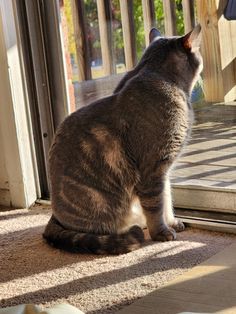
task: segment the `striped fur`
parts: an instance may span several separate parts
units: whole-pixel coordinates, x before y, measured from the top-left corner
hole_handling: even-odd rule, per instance
[[[44,232],[43,236],[47,241],[51,245],[57,248],[66,250],[75,253],[81,253],[104,254],[122,254],[130,252],[139,248],[144,241],[144,234],[142,230],[139,226],[132,226],[128,231],[121,234],[114,234],[100,235],[89,233],[82,233],[71,230],[66,229],[52,216]]]
[[[129,252],[139,247],[144,240],[142,229],[145,222],[153,241],[167,241],[176,239],[176,232],[184,229],[183,223],[174,217],[169,176],[170,171],[185,145],[190,132],[193,115],[189,99],[193,84],[197,78],[202,65],[197,46],[200,28],[196,27],[192,32],[183,37],[163,38],[159,37],[151,43],[137,67],[124,77],[111,96],[104,98],[71,114],[58,128],[50,151],[49,162],[49,171],[53,214],[44,232],[44,237],[52,246],[74,252],[87,252],[99,254],[120,254]],[[194,51],[190,50],[193,44]],[[150,38],[156,37],[151,34]]]

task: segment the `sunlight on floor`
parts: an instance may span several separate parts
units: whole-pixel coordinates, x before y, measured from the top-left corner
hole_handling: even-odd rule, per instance
[[[236,242],[229,247],[206,261],[168,283],[162,287],[138,301],[134,302],[131,306],[124,309],[118,312],[120,314],[143,314],[147,313],[151,314],[158,313],[172,314],[181,313],[205,313],[232,314],[236,314]]]
[[[179,234],[176,241],[161,243],[151,241],[147,239],[142,248],[129,254],[117,256],[101,256],[72,254],[55,249],[47,245],[42,238],[42,233],[51,213],[49,208],[40,207],[30,210],[19,210],[0,213],[1,231],[0,257],[1,261],[0,276],[0,294],[2,298],[0,303],[2,307],[25,303],[33,303],[49,307],[57,303],[68,302],[87,313],[100,314],[111,313],[160,288],[169,282],[223,249],[235,241],[236,236],[212,232],[189,229]],[[220,262],[212,268],[212,272],[222,273],[226,271]],[[210,267],[206,272],[211,275]]]

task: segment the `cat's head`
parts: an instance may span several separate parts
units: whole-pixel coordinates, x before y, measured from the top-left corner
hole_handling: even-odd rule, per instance
[[[201,39],[201,26],[197,25],[192,31],[182,37],[178,36],[172,37],[162,37],[160,33],[157,29],[153,28],[150,32],[149,36],[150,40],[150,44],[143,56],[143,61],[154,71],[158,72],[166,79],[177,83],[184,89],[190,92],[195,84],[202,69],[202,58],[199,50]]]

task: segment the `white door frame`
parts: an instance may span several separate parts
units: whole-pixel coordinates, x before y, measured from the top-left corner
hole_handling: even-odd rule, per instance
[[[19,208],[28,207],[40,196],[40,191],[34,149],[32,134],[32,130],[27,96],[25,89],[23,77],[24,73],[20,59],[21,51],[18,40],[17,31],[17,26],[14,14],[14,1],[10,0],[8,1],[0,0],[0,71],[1,75],[0,94],[0,130],[2,143],[2,156],[4,161],[8,179],[6,183],[9,192],[5,198],[1,200],[1,189],[0,192],[0,204]]]

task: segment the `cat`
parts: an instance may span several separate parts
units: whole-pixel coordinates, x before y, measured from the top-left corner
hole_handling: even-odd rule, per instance
[[[57,130],[49,155],[49,174],[51,187],[52,215],[43,234],[48,243],[57,248],[73,252],[100,254],[123,254],[139,248],[144,241],[143,227],[147,225],[152,241],[168,241],[176,239],[176,232],[184,230],[184,224],[174,216],[169,176],[171,169],[179,156],[189,136],[193,117],[193,112],[190,101],[191,91],[202,69],[202,58],[199,51],[201,32],[201,28],[198,24],[191,32],[181,37],[162,37],[157,29],[152,29],[149,34],[150,43],[137,66],[125,75],[111,96],[104,98],[78,110],[67,117]]]

